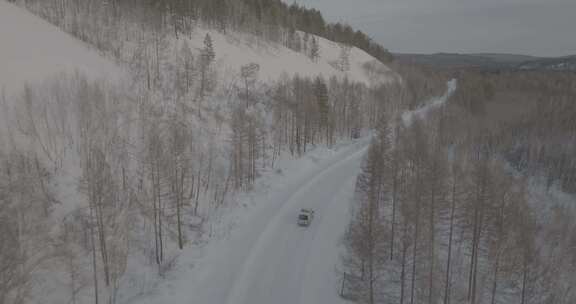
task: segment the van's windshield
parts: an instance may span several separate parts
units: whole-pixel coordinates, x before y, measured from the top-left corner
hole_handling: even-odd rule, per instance
[[[299,219],[302,220],[308,220],[308,215],[302,214],[300,216],[299,214]]]

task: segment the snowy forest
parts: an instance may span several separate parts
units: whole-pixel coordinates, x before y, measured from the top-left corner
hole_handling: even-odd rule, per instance
[[[426,117],[388,116],[377,129],[377,135],[370,147],[356,186],[354,214],[344,241],[348,250],[342,259],[342,295],[360,303],[573,303],[576,299],[574,272],[576,268],[575,249],[574,197],[576,181],[576,108],[574,102],[576,77],[573,73],[527,72],[491,72],[457,71],[458,89],[442,107],[428,113]]]
[[[340,143],[370,141],[356,182],[349,223],[342,239],[343,251],[333,276],[338,276],[337,296],[355,303],[569,304],[576,302],[576,229],[574,197],[576,188],[576,76],[569,72],[484,72],[469,70],[449,71],[398,63],[387,49],[346,24],[326,22],[319,11],[276,0],[8,0],[62,30],[120,67],[112,76],[95,79],[81,72],[61,73],[39,83],[28,83],[17,94],[0,88],[0,304],[49,303],[139,303],[177,273],[180,254],[188,248],[201,248],[215,239],[226,239],[236,223],[228,221],[231,213],[249,208],[240,200],[256,188],[260,178],[283,174],[278,163],[301,158],[317,148],[336,149]],[[272,60],[255,62],[262,53],[287,57],[277,74]],[[445,93],[446,101],[431,108],[427,106]],[[192,293],[187,301],[201,304]],[[238,49],[255,55],[240,57]],[[371,57],[360,64],[357,56]]]
[[[12,2],[34,13],[88,44],[121,66],[129,77],[115,82],[91,79],[80,73],[58,75],[39,84],[27,85],[21,94],[13,95],[3,91],[1,97],[4,124],[0,137],[5,144],[0,151],[0,256],[0,303],[12,304],[37,302],[38,286],[53,291],[54,303],[124,303],[146,293],[175,267],[179,250],[228,233],[221,218],[235,203],[234,194],[250,191],[260,173],[270,171],[280,157],[299,157],[315,146],[331,146],[340,140],[364,137],[380,120],[387,100],[412,97],[397,81],[370,87],[347,77],[302,76],[285,74],[270,83],[259,78],[260,64],[245,62],[238,70],[222,73],[218,60],[220,50],[214,44],[210,31],[233,35],[245,34],[256,47],[268,47],[272,43],[278,43],[305,55],[313,63],[322,51],[316,33],[336,39],[343,47],[332,66],[343,73],[349,69],[349,49],[354,44],[385,60],[390,60],[388,52],[348,26],[326,24],[317,11],[286,5],[279,1],[142,1],[28,0]],[[210,29],[202,37],[202,48],[191,48],[188,37],[200,29]]]

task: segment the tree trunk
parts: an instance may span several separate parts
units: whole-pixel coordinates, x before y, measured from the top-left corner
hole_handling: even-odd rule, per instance
[[[522,283],[521,300],[521,304],[525,304],[526,302],[526,291],[528,272],[528,262],[526,257],[524,258],[523,267],[523,276]]]
[[[90,231],[92,255],[93,278],[94,288],[94,294],[95,304],[99,304],[99,290],[98,286],[97,269],[96,248],[96,243],[94,233],[94,224],[89,222],[90,226]],[[91,222],[93,219],[93,209],[91,205],[90,207],[90,216]]]
[[[435,206],[435,197],[436,193],[435,189],[436,183],[433,181],[431,197],[431,202],[429,218],[430,229],[429,242],[430,249],[429,256],[430,261],[429,278],[429,287],[428,300],[428,304],[432,304],[433,299],[434,281],[435,249]]]
[[[408,223],[406,220],[404,224],[404,229],[403,236],[404,236],[402,252],[401,273],[401,283],[400,300],[400,304],[404,304],[405,291],[406,271],[406,267],[408,247],[408,241],[406,240],[408,237]]]
[[[392,194],[392,210],[391,233],[390,256],[390,260],[393,260],[394,253],[395,237],[395,230],[396,214],[396,210],[398,186],[398,161],[396,158],[394,161],[393,177]]]
[[[417,270],[416,264],[417,256],[417,248],[419,232],[420,202],[420,194],[421,193],[417,192],[415,212],[415,228],[413,237],[413,241],[414,247],[413,246],[412,269],[412,278],[411,293],[411,297],[410,304],[414,304],[415,298],[415,289]],[[420,175],[419,168],[416,168],[417,172],[416,171],[417,179],[417,188],[420,188],[414,190],[419,192],[421,188]]]
[[[416,279],[417,269],[416,265],[417,255],[417,243],[419,232],[419,205],[416,210],[415,228],[413,238],[413,242],[414,246],[413,247],[412,268],[412,276],[411,293],[411,297],[410,304],[414,304],[415,298],[415,289]]]
[[[181,205],[183,200],[184,184],[184,180],[185,174],[184,170],[182,170],[178,188],[176,192],[177,198],[176,202],[177,212],[177,219],[178,241],[179,247],[182,251],[183,247],[183,235],[182,230],[181,209]]]
[[[498,279],[499,271],[500,255],[498,254],[496,258],[495,265],[493,283],[491,295],[491,304],[495,304],[496,302],[496,296]]]
[[[448,250],[447,265],[446,272],[445,287],[444,300],[444,304],[450,304],[450,297],[451,279],[450,272],[452,252],[453,235],[454,229],[455,208],[456,202],[456,181],[454,176],[452,192],[452,200],[450,216],[450,224],[449,239]]]

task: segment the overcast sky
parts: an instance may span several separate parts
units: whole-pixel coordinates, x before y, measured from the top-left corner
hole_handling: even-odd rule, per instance
[[[556,56],[576,54],[576,0],[296,0],[297,3],[320,9],[328,21],[342,21],[362,30],[393,52],[416,53],[455,52],[466,53],[485,52],[511,53],[544,56]],[[284,0],[290,4],[294,0]]]

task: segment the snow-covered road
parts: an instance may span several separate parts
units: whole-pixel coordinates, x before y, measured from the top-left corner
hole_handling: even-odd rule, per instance
[[[230,290],[220,290],[227,294],[226,302],[202,302],[206,303],[251,304],[335,304],[343,302],[338,296],[339,281],[336,272],[340,250],[339,242],[349,222],[349,208],[354,189],[354,184],[361,167],[362,158],[366,149],[364,146],[349,153],[342,153],[335,156],[332,163],[319,170],[303,183],[292,189],[286,189],[285,197],[278,200],[280,208],[269,220],[257,238],[251,243],[251,247],[242,264],[241,268],[237,270]],[[403,117],[405,122],[415,116],[424,118],[429,111],[444,104],[457,88],[456,80],[452,80],[447,83],[447,89],[444,95],[433,99],[417,111],[405,113]],[[311,208],[315,210],[315,218],[309,228],[303,228],[296,225],[296,218],[300,208]]]
[[[230,237],[219,245],[210,249],[208,254],[196,270],[197,280],[190,281],[189,303],[216,304],[295,304],[300,303],[335,304],[341,301],[338,296],[338,277],[335,273],[339,255],[339,242],[347,226],[349,217],[349,203],[354,189],[354,185],[367,144],[367,139],[341,151],[326,159],[315,169],[297,178],[287,182],[280,191],[275,191],[267,205],[257,210],[233,231]],[[299,210],[306,207],[315,209],[315,217],[310,227],[298,227],[296,221]]]
[[[257,304],[334,303],[337,299],[337,285],[335,270],[338,254],[337,248],[339,237],[347,225],[348,203],[354,188],[354,182],[359,170],[364,149],[362,149],[322,170],[305,185],[296,191],[283,204],[281,209],[271,220],[252,248],[228,296],[227,304]],[[315,212],[315,217],[310,227],[304,228],[296,225],[296,219],[300,208],[312,208]]]
[[[149,297],[135,299],[134,303],[251,304],[336,304],[346,302],[337,295],[340,283],[337,268],[341,251],[340,241],[349,223],[349,209],[356,179],[370,139],[368,137],[332,151],[322,150],[286,164],[286,172],[267,177],[270,188],[263,192],[255,191],[239,215],[242,219],[225,239],[211,240],[204,249],[193,247],[186,249],[179,258],[178,274],[165,285],[161,286]],[[456,80],[448,81],[446,95],[435,99],[413,113],[409,112],[404,116],[404,122],[409,124],[413,116],[424,118],[429,111],[445,103],[456,88]],[[315,217],[310,227],[298,227],[297,216],[301,208],[311,208],[315,210]]]

